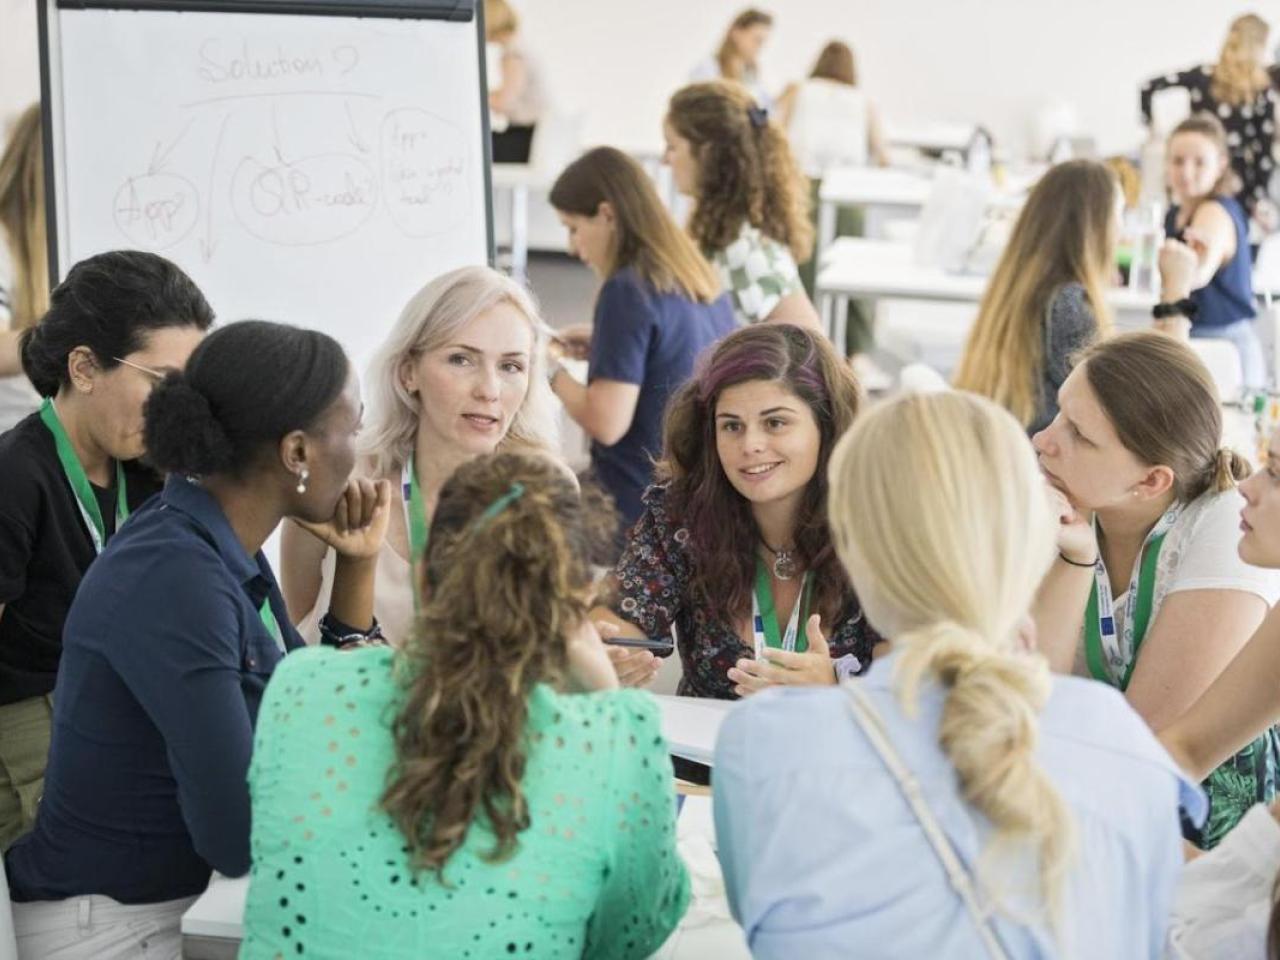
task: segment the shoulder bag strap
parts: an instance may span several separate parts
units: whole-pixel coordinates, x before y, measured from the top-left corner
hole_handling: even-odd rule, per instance
[[[842,684],[855,719],[883,763],[895,780],[943,866],[953,887],[968,910],[989,956],[995,960],[1008,960],[1008,955],[998,940],[989,918],[979,904],[973,880],[924,798],[918,782],[889,740],[881,717],[861,687],[861,681],[855,679]]]

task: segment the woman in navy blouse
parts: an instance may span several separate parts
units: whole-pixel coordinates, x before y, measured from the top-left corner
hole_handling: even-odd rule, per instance
[[[172,373],[154,389],[145,411],[145,442],[154,465],[170,474],[163,493],[129,518],[85,577],[66,621],[45,789],[33,831],[13,845],[5,861],[23,955],[103,958],[177,954],[180,915],[208,883],[211,869],[237,876],[249,868],[249,800],[246,782],[254,723],[264,687],[284,653],[300,645],[261,545],[285,516],[301,519],[340,555],[330,614],[322,630],[334,643],[377,632],[372,620],[373,561],[387,525],[389,486],[351,479],[361,415],[358,382],[339,344],[320,332],[249,320],[214,332],[193,352],[184,374]]]

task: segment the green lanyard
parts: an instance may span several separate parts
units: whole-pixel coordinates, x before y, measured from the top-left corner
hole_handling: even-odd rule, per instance
[[[280,625],[270,606],[270,597],[268,596],[263,602],[259,610],[260,619],[282,652],[286,650]]]
[[[1168,530],[1166,530],[1151,538],[1144,546],[1136,583],[1131,580],[1126,610],[1125,636],[1131,639],[1132,650],[1125,664],[1122,654],[1111,658],[1115,671],[1108,670],[1108,656],[1104,650],[1103,629],[1107,629],[1114,644],[1115,626],[1109,587],[1098,582],[1107,575],[1101,562],[1095,570],[1095,584],[1091,590],[1085,615],[1085,650],[1088,669],[1094,679],[1116,686],[1121,692],[1126,691],[1138,658],[1138,653],[1150,621],[1153,604],[1158,556]],[[1100,591],[1106,594],[1100,617]]]
[[[101,554],[107,538],[106,528],[94,490],[76,454],[70,439],[61,423],[51,398],[46,398],[40,408],[40,417],[54,439],[57,454],[68,482],[75,497],[96,553]],[[115,529],[118,530],[129,515],[124,472],[120,462],[116,461],[117,508]]]
[[[429,534],[429,527],[420,488],[416,479],[415,452],[411,452],[402,468],[402,496],[406,529],[409,545],[411,570],[414,574],[412,589],[415,611],[418,607],[417,570],[425,555]]]
[[[785,649],[804,653],[807,649],[807,638],[803,626],[807,620],[810,588],[811,584],[807,573],[802,577],[800,597],[793,611],[785,636],[780,633],[768,569],[762,559],[757,558],[756,586],[753,595],[752,625],[757,659],[763,658],[764,648]]]

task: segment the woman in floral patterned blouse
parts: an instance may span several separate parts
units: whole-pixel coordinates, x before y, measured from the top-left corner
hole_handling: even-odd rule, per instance
[[[681,695],[731,699],[776,684],[823,684],[866,669],[876,640],[833,550],[826,509],[827,459],[835,442],[851,423],[858,406],[858,387],[852,374],[821,335],[792,324],[765,324],[738,330],[720,343],[697,374],[673,399],[666,418],[663,461],[615,572],[615,594],[609,609],[598,614],[618,625],[623,636],[660,637],[675,627],[683,668]],[[650,652],[636,651],[612,658],[623,682],[646,683],[657,666]]]

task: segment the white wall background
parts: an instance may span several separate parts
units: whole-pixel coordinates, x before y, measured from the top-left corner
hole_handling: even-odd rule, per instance
[[[822,43],[836,36],[853,44],[864,86],[888,117],[903,122],[940,119],[982,121],[1015,151],[1026,140],[1030,113],[1045,102],[1064,99],[1074,104],[1083,132],[1094,135],[1105,152],[1131,148],[1137,137],[1137,89],[1143,78],[1186,64],[1215,58],[1229,20],[1249,9],[1280,26],[1280,0],[958,0],[766,0],[761,5],[775,13],[777,25],[764,57],[764,73],[776,88],[806,72]],[[653,149],[660,144],[659,126],[666,98],[683,83],[691,66],[712,51],[728,21],[746,0],[515,0],[524,17],[527,44],[541,59],[562,109],[584,113],[587,142]],[[35,0],[0,0],[0,127],[39,93]]]
[[[1136,146],[1138,138],[1138,88],[1145,78],[1186,64],[1215,60],[1230,19],[1250,9],[1280,27],[1280,0],[872,0],[765,0],[756,4],[775,14],[775,30],[762,60],[766,81],[775,89],[807,72],[823,43],[836,37],[855,47],[862,84],[888,117],[905,122],[932,120],[982,121],[1015,151],[1026,141],[1030,113],[1042,102],[1065,99],[1075,105],[1082,133],[1094,135],[1103,152],[1116,152]],[[540,56],[560,104],[569,111],[584,111],[588,143],[611,142],[624,147],[657,146],[665,101],[684,81],[692,65],[712,52],[732,16],[748,2],[736,0],[514,0],[523,15],[527,45]]]
[[[38,58],[36,0],[0,0],[0,132],[7,130],[8,124],[25,106],[39,97],[39,62]]]

